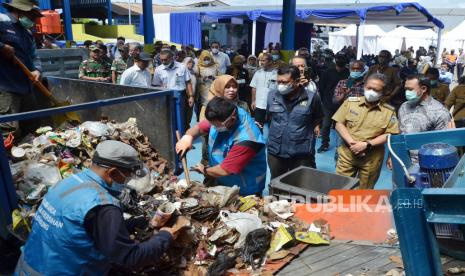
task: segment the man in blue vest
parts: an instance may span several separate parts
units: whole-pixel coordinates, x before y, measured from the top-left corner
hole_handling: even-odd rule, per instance
[[[142,164],[135,149],[128,145],[117,141],[104,141],[97,146],[93,159],[92,167],[80,173],[71,176],[58,183],[50,189],[43,199],[34,217],[32,229],[16,268],[15,275],[103,275],[107,273],[111,264],[127,267],[140,267],[159,259],[169,247],[173,239],[184,220],[179,219],[173,228],[161,228],[157,235],[142,243],[136,243],[130,237],[127,229],[124,224],[123,214],[116,197],[134,173],[141,169]]]
[[[176,149],[177,153],[183,155],[192,147],[192,143],[194,139],[202,135],[209,135],[208,153],[210,166],[206,167],[199,163],[194,169],[208,177],[215,178],[217,184],[231,187],[235,185],[239,186],[241,195],[261,195],[265,185],[266,171],[266,166],[265,145],[261,132],[250,115],[244,109],[237,107],[234,103],[222,98],[216,97],[207,104],[205,115],[207,119],[201,122],[187,131],[180,141],[176,145]]]
[[[279,88],[268,95],[267,106],[267,110],[271,120],[267,144],[268,156],[268,166],[269,164],[272,179],[285,173],[299,166],[316,167],[314,147],[312,145],[315,129],[322,121],[324,115],[320,98],[316,92],[306,88],[305,84],[309,84],[302,77],[298,67],[294,66],[286,66],[278,69],[277,83]]]

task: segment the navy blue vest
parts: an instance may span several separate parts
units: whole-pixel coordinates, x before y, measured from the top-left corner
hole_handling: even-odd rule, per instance
[[[267,145],[268,153],[285,158],[290,158],[299,156],[310,155],[312,148],[312,141],[314,134],[314,128],[312,125],[312,113],[311,104],[315,93],[303,88],[306,94],[306,99],[301,100],[288,112],[283,96],[276,91],[271,92],[268,96],[267,105],[267,109],[271,116],[271,120]]]

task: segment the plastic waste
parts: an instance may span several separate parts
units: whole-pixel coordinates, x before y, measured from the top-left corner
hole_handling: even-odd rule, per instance
[[[235,266],[236,262],[236,255],[232,252],[223,252],[218,255],[218,256],[213,264],[212,263],[208,269],[207,276],[221,276],[226,275],[227,271]]]
[[[261,228],[262,229],[257,229],[249,233],[246,238],[245,243],[242,250],[242,257],[245,263],[250,263],[253,269],[258,269],[262,264],[268,250],[270,246],[271,238],[271,232],[265,229]]]
[[[294,240],[294,239],[291,233],[282,225],[278,228],[278,229],[273,238],[271,242],[271,245],[268,251],[268,254],[271,254],[273,252],[279,251],[283,246],[289,243]]]
[[[46,164],[31,160],[26,160],[28,161],[24,161],[24,182],[30,186],[34,186],[38,184],[44,184],[49,187],[54,185],[62,179],[59,169],[56,165]]]
[[[150,170],[146,167],[144,167],[144,170],[148,173],[143,174],[143,176],[141,177],[134,177],[128,182],[128,186],[132,187],[133,188],[139,193],[147,193],[151,191],[154,187],[154,183],[152,182],[151,175],[151,174],[147,172]]]
[[[315,245],[319,245],[324,244],[329,245],[329,241],[324,239],[319,232],[312,232],[308,231],[310,232],[296,232],[295,234],[296,240],[306,243]]]
[[[207,189],[207,193],[203,194],[202,197],[212,205],[217,206],[221,208],[227,205],[231,201],[239,195],[239,187],[237,186],[230,187],[224,186],[214,186],[216,187],[211,187]]]
[[[107,136],[110,135],[110,127],[106,124],[100,122],[92,121],[87,121],[83,123],[80,126],[81,132],[82,130],[86,130],[90,133],[89,134],[95,137]]]
[[[240,237],[238,241],[233,247],[238,248],[242,247],[245,241],[247,234],[254,230],[262,227],[262,223],[260,218],[256,215],[252,214],[237,212],[239,213],[232,213],[226,210],[221,210],[219,217],[228,227],[236,229],[240,233]]]
[[[293,209],[291,203],[286,200],[281,200],[277,201],[274,201],[269,203],[266,207],[268,208],[275,214],[279,217],[283,219],[287,219],[292,216],[293,216]]]

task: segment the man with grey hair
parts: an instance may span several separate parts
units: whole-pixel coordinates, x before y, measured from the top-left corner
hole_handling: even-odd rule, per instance
[[[360,189],[373,189],[379,177],[385,153],[384,146],[388,134],[395,134],[399,133],[398,124],[394,107],[387,104],[382,101],[386,88],[384,75],[375,73],[368,78],[364,86],[364,97],[352,97],[347,99],[338,110],[332,118],[336,123],[336,129],[344,142],[338,147],[338,158],[336,168],[336,173],[341,175],[353,177],[359,176],[360,182]]]
[[[69,177],[56,184],[44,197],[34,217],[32,229],[16,268],[15,275],[76,275],[80,274],[95,275],[106,275],[113,264],[130,268],[139,268],[161,258],[176,237],[178,230],[189,224],[186,218],[179,217],[172,228],[164,227],[147,241],[138,243],[131,239],[123,214],[118,198],[120,192],[127,182],[134,177],[143,177],[145,173],[137,152],[133,147],[118,141],[106,140],[97,145],[90,168]],[[155,220],[151,222],[154,227]]]
[[[134,43],[129,43],[129,57],[127,63],[127,68],[133,67],[135,59],[139,56],[142,51],[143,53],[143,47],[140,43],[136,42],[132,42]]]
[[[185,130],[189,129],[190,121],[191,121],[194,101],[194,97],[190,74],[185,65],[174,60],[174,53],[170,50],[165,49],[161,51],[160,56],[161,66],[156,67],[153,78],[152,85],[156,86],[160,86],[167,89],[182,91],[185,99],[184,108],[184,126]]]

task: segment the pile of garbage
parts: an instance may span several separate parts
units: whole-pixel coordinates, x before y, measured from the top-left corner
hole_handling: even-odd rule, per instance
[[[329,226],[326,221],[321,220],[308,224],[303,222],[295,217],[293,205],[286,200],[271,201],[272,197],[261,198],[254,196],[241,197],[237,186],[231,187],[219,186],[209,187],[197,182],[187,183],[185,179],[178,180],[172,177],[148,194],[132,193],[127,188],[122,193],[127,195],[122,200],[125,219],[136,219],[139,225],[135,228],[131,238],[140,242],[148,239],[163,226],[171,226],[178,216],[190,219],[189,227],[183,228],[163,259],[147,267],[131,273],[135,275],[157,275],[162,271],[168,275],[196,275],[261,274],[266,271],[266,264],[280,262],[286,257],[298,254],[295,249],[299,243],[318,245],[328,245],[330,241]],[[130,272],[124,271],[122,275]]]
[[[123,190],[119,198],[132,239],[137,242],[142,242],[151,238],[161,227],[171,227],[180,216],[189,221],[188,227],[182,228],[177,238],[163,258],[146,267],[133,271],[127,271],[122,268],[116,268],[110,273],[117,275],[159,275],[160,271],[173,275],[199,275],[256,274],[266,273],[266,264],[279,262],[288,257],[298,254],[297,247],[300,243],[319,245],[326,245],[330,243],[329,226],[326,221],[321,220],[308,224],[301,221],[295,217],[293,205],[286,200],[275,200],[271,197],[260,198],[253,196],[241,197],[237,186],[231,187],[219,186],[209,187],[197,182],[187,183],[185,179],[178,179],[169,169],[167,163],[138,128],[136,119],[131,118],[127,122],[117,123],[112,121],[86,122],[76,127],[55,130],[50,127],[42,127],[11,148],[11,169],[16,186],[20,209],[14,212],[13,229],[26,236],[31,227],[31,219],[42,198],[48,189],[62,179],[89,167],[96,146],[100,141],[108,139],[118,140],[131,145],[140,153],[148,172],[145,176],[131,180]]]
[[[110,120],[94,121],[87,121],[77,126],[67,126],[57,129],[47,126],[37,129],[34,134],[29,134],[19,142],[10,142],[6,145],[10,155],[10,167],[20,208],[13,215],[13,227],[20,236],[24,238],[26,230],[30,230],[31,224],[31,219],[47,190],[61,180],[71,175],[91,166],[91,161],[97,144],[104,140],[117,140],[131,145],[138,151],[145,164],[146,168],[150,173],[144,178],[145,182],[136,184],[146,186],[137,188],[146,191],[173,174],[169,169],[167,160],[161,157],[148,139],[139,129],[135,118],[130,118],[127,122],[119,123]]]

